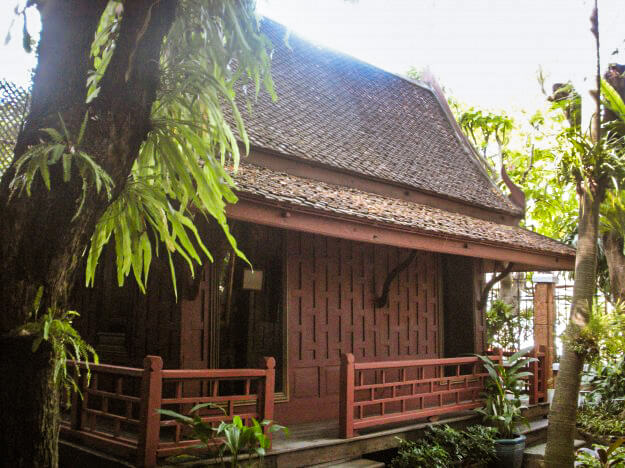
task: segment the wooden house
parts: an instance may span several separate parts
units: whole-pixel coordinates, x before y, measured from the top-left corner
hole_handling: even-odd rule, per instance
[[[288,426],[341,420],[344,437],[366,427],[410,421],[478,406],[483,376],[471,354],[485,351],[484,274],[510,268],[517,271],[573,269],[574,249],[520,227],[524,209],[495,186],[458,127],[437,85],[412,81],[291,35],[286,45],[282,26],[265,19],[262,26],[275,46],[271,66],[278,102],[262,94],[250,114],[243,114],[253,149],[235,175],[239,202],[228,207],[229,222],[240,247],[254,268],[232,254],[218,232],[208,225],[204,232],[216,258],[196,278],[178,286],[181,298],[174,300],[168,266],[154,266],[146,296],[131,284],[118,289],[112,263],[100,267],[97,289],[80,292],[76,306],[83,314],[81,330],[99,352],[104,366],[94,366],[94,375],[116,375],[104,390],[104,376],[90,386],[85,402],[77,402],[71,420],[64,428],[64,438],[78,437],[90,445],[116,444],[147,466],[184,446],[184,433],[177,425],[166,439],[162,432],[176,425],[153,415],[153,407],[204,401],[226,401],[230,416],[246,406],[230,395],[257,397],[257,409],[245,415],[267,416]],[[122,378],[142,380],[141,392],[135,396]],[[210,385],[238,376],[243,384],[217,387]],[[140,426],[139,437],[133,440],[127,427]],[[262,386],[253,387],[254,378],[262,380]],[[97,426],[108,417],[109,427]]]

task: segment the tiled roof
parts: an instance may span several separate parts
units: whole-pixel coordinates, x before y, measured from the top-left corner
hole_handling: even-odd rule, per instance
[[[431,193],[508,213],[519,214],[519,210],[494,185],[483,172],[464,142],[459,140],[434,93],[429,89],[348,56],[317,46],[294,35],[290,36],[286,45],[284,27],[264,18],[261,28],[274,44],[272,74],[278,99],[273,103],[267,93],[262,92],[250,113],[242,111],[251,144],[286,155],[362,175],[405,185]]]
[[[374,222],[382,223],[442,238],[451,238],[545,253],[570,256],[576,254],[574,249],[562,243],[517,226],[505,225],[472,217],[409,201],[379,195],[351,188],[326,183],[275,171],[247,163],[240,166],[235,178],[240,196],[250,196],[302,208]]]

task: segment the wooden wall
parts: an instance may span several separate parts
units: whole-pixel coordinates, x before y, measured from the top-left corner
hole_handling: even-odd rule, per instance
[[[434,357],[439,356],[439,274],[438,255],[426,252],[419,252],[416,259],[394,280],[390,288],[388,305],[379,309],[374,306],[374,300],[389,272],[409,254],[408,250],[289,231],[287,235],[287,278],[289,393],[290,402],[277,407],[277,418],[284,422],[335,418],[338,414],[339,366],[341,353],[353,352],[357,360],[371,361]]]
[[[142,367],[143,358],[148,354],[154,354],[162,357],[166,367],[174,368],[179,366],[180,333],[179,328],[179,305],[176,301],[172,285],[171,276],[167,262],[157,258],[153,259],[147,289],[149,294],[143,294],[136,285],[133,276],[127,278],[123,287],[118,287],[114,255],[105,251],[98,267],[94,288],[84,287],[84,275],[78,279],[79,283],[72,302],[74,307],[81,315],[76,324],[83,337],[96,348],[103,363],[109,363]]]

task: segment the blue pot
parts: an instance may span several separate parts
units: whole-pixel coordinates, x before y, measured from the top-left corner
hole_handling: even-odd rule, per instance
[[[504,468],[522,468],[524,449],[525,451],[526,435],[521,435],[512,439],[495,439],[495,447],[497,459],[494,465],[495,467]]]

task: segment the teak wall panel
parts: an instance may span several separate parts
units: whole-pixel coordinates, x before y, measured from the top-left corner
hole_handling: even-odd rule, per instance
[[[335,417],[337,413],[339,367],[341,354],[351,352],[361,361],[394,360],[438,356],[439,342],[439,269],[436,253],[418,252],[414,261],[394,279],[390,287],[387,306],[378,309],[374,305],[374,298],[381,290],[388,273],[409,254],[409,250],[380,245],[368,244],[304,233],[287,231],[287,256],[288,346],[290,401],[285,416],[300,421]]]

